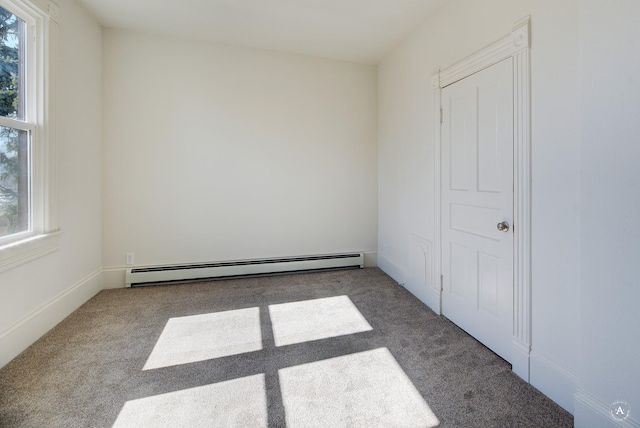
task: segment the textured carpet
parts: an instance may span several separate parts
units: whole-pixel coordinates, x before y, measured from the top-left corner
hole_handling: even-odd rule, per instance
[[[365,269],[102,291],[0,371],[0,427],[248,426],[298,426],[549,427],[572,427],[573,417],[511,372],[508,364],[443,317],[439,317],[381,271]]]

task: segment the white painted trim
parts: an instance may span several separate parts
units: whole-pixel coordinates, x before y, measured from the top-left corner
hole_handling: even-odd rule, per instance
[[[50,18],[54,21],[59,24],[61,23],[61,19],[60,6],[56,3],[52,1],[48,1],[48,13]]]
[[[439,122],[441,103],[441,89],[508,58],[513,58],[514,106],[514,320],[512,370],[526,381],[530,381],[531,324],[531,154],[530,109],[530,17],[528,16],[514,23],[510,34],[478,52],[442,70],[436,69],[432,76],[432,84],[434,92],[434,109],[437,113],[435,137],[435,158],[437,162],[436,191],[439,195],[441,184],[441,132]],[[441,197],[438,196],[435,202],[435,236],[438,241],[439,265],[438,271],[442,272],[441,263],[442,242],[440,237],[441,229]]]
[[[42,91],[42,99],[40,127],[43,135],[41,143],[45,145],[42,150],[42,172],[44,180],[42,184],[44,215],[43,227],[46,232],[59,229],[58,216],[58,185],[57,162],[57,67],[58,49],[58,40],[60,16],[59,7],[56,3],[49,2],[49,12],[54,12],[44,23],[43,31],[47,33],[45,38],[43,35],[43,51],[42,56],[44,80]]]
[[[0,0],[0,5],[7,7],[28,25],[27,61],[30,65],[27,69],[27,80],[29,84],[26,115],[29,123],[21,127],[11,123],[11,119],[3,119],[2,124],[30,130],[32,134],[31,151],[31,200],[32,225],[29,233],[13,235],[2,240],[8,244],[0,246],[0,272],[30,261],[54,251],[57,247],[57,239],[48,239],[58,234],[57,201],[56,140],[55,116],[56,102],[56,53],[58,24],[49,17],[50,10],[56,10],[57,5],[46,0],[31,1],[27,0]],[[55,241],[56,248],[51,247]]]
[[[10,118],[2,116],[0,116],[0,126],[13,128],[25,131],[34,132],[35,130],[35,125],[31,123],[21,121],[17,119]]]
[[[633,409],[630,417],[623,421],[617,421],[613,419],[609,411],[609,403],[605,403],[593,396],[579,387],[575,395],[575,417],[574,421],[575,425],[581,428],[605,428],[609,427],[613,428],[617,427],[630,428],[640,428],[640,422],[634,419]]]
[[[60,231],[43,235],[40,235],[9,244],[0,248],[0,273],[6,271],[54,252],[58,250]]]
[[[435,208],[434,213],[435,228],[434,229],[434,264],[432,284],[437,285],[437,297],[433,296],[429,299],[437,302],[431,309],[438,314],[442,315],[442,262],[441,241],[442,237],[441,222],[441,142],[442,106],[442,86],[441,81],[440,68],[435,68],[432,73],[432,88],[434,92],[434,152],[434,163],[433,167],[434,175],[434,198],[433,203]],[[433,293],[434,289],[429,291]]]
[[[574,414],[575,395],[580,382],[578,374],[570,368],[559,362],[550,356],[533,348],[531,351],[530,378],[531,385],[538,389],[570,413]]]
[[[514,88],[514,235],[514,337],[522,344],[531,348],[532,341],[531,332],[531,163],[530,98],[530,73],[529,48],[514,53],[513,60]],[[526,367],[516,369],[524,372]]]
[[[24,3],[28,4],[32,7],[35,8],[44,13],[47,14],[49,10],[49,1],[47,0],[19,0]]]
[[[511,363],[513,372],[525,381],[529,382],[530,376],[530,358],[531,348],[529,344],[524,343],[514,336],[512,339],[512,359]]]
[[[65,290],[42,305],[17,323],[0,333],[0,367],[4,366],[50,330],[79,307],[102,290],[102,269],[99,269]]]
[[[439,311],[440,297],[440,287],[439,280],[437,284],[434,283],[435,258],[434,243],[428,239],[410,232],[410,265],[405,282],[405,288],[417,297],[436,313]],[[416,257],[416,249],[421,256]],[[417,266],[422,267],[424,264],[424,271]]]
[[[125,282],[126,270],[132,266],[113,266],[111,267],[103,268],[103,289],[110,289],[125,288],[126,286]]]
[[[22,5],[26,5],[31,8],[59,23],[60,15],[60,9],[59,5],[55,2],[48,0],[3,0],[9,3],[20,6]]]
[[[370,251],[362,253],[364,254],[364,267],[367,268],[371,267],[372,268],[377,267],[377,251]]]
[[[443,88],[493,65],[507,58],[512,57],[516,53],[522,50],[530,48],[530,17],[528,16],[514,23],[512,31],[509,35],[441,71],[439,77],[440,88]]]
[[[397,263],[388,257],[378,252],[378,267],[387,274],[399,284],[403,286],[406,282],[406,278],[408,277],[408,273]]]

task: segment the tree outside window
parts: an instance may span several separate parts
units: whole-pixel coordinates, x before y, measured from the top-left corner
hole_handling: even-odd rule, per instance
[[[0,238],[6,236],[29,230],[30,208],[29,157],[30,136],[28,131],[8,126],[5,121],[0,128]],[[0,116],[9,119],[20,121],[25,121],[25,105],[24,40],[25,22],[6,9],[0,7]]]

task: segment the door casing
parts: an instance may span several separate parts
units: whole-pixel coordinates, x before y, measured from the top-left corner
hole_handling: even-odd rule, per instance
[[[531,330],[531,151],[530,102],[530,17],[528,16],[514,23],[510,34],[478,52],[457,63],[443,69],[437,67],[432,74],[432,85],[434,96],[434,129],[435,153],[434,172],[435,194],[434,200],[435,216],[435,250],[433,287],[429,292],[429,305],[440,314],[442,311],[442,303],[441,188],[441,125],[442,113],[441,94],[443,88],[508,58],[513,58],[514,136],[514,216],[513,224],[514,232],[514,295],[512,371],[529,383],[530,376]]]

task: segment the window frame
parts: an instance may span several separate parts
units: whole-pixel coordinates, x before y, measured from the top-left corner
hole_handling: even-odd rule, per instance
[[[0,238],[0,272],[13,268],[51,253],[57,250],[60,233],[57,222],[57,189],[55,161],[55,129],[54,125],[55,85],[55,46],[59,17],[58,5],[48,0],[0,0],[0,5],[24,21],[26,27],[25,48],[25,121],[0,116],[0,125],[30,132],[30,226],[28,231],[20,232]]]

